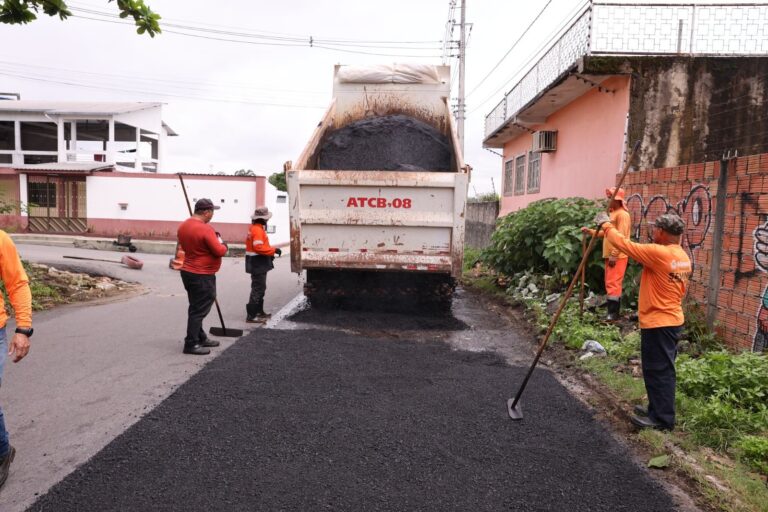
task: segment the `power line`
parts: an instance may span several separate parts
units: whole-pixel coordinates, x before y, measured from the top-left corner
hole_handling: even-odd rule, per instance
[[[502,57],[484,77],[466,96],[469,97],[482,85],[501,64],[506,58],[516,47],[546,10],[553,0],[548,0],[548,1],[522,33]]]
[[[12,77],[27,80],[94,89],[119,91],[145,95],[174,97],[194,100],[238,104],[242,104],[260,106],[268,106],[294,108],[315,108],[320,109],[325,108],[327,106],[299,104],[279,103],[233,99],[207,97],[186,95],[175,93],[123,88],[113,86],[97,84],[90,84],[60,79],[33,76],[16,73],[10,73],[6,71],[0,70],[0,75]]]

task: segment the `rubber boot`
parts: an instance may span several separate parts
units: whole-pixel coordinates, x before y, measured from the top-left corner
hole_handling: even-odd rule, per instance
[[[263,309],[264,301],[262,298],[257,304],[256,321],[264,323],[271,317],[271,314],[265,313]]]
[[[254,304],[249,303],[247,304],[246,305],[246,310],[247,314],[246,321],[248,323],[255,323],[256,321],[255,316],[256,318],[257,312],[257,306]]]
[[[619,320],[620,301],[616,300],[610,299],[607,302],[607,315],[605,320],[609,322],[615,322]]]

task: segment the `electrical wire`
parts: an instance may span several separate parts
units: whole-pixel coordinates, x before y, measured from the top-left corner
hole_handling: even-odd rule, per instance
[[[324,105],[314,105],[302,104],[280,103],[234,99],[208,97],[187,95],[169,92],[148,91],[136,89],[131,89],[99,84],[91,84],[80,82],[15,73],[11,73],[0,70],[0,76],[7,76],[25,80],[42,82],[93,89],[109,90],[161,97],[172,97],[202,101],[261,106],[296,108],[313,108],[322,109],[327,107]]]
[[[474,86],[466,96],[470,97],[493,73],[502,63],[517,46],[546,10],[553,0],[549,0],[533,19],[502,57],[480,81],[479,83]]]

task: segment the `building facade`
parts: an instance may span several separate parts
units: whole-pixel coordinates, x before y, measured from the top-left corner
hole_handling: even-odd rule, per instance
[[[486,117],[485,147],[503,149],[501,216],[542,198],[578,196],[598,199],[623,166],[629,146],[640,140],[640,153],[634,164],[639,169],[675,166],[719,158],[723,153],[754,154],[768,150],[768,106],[765,83],[768,72],[768,3],[730,5],[726,4],[626,4],[590,2],[557,34],[535,64]]]

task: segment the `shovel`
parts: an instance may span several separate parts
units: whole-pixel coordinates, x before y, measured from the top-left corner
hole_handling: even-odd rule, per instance
[[[116,263],[122,264],[130,268],[139,270],[143,268],[143,262],[137,258],[127,255],[122,257],[121,260],[116,260],[93,258],[74,256],[70,256],[66,255],[62,258],[72,259]]]
[[[228,337],[232,337],[236,338],[241,337],[244,333],[244,331],[240,329],[227,329],[225,325],[221,309],[216,297],[214,301],[221,325],[221,327],[210,327],[209,333],[215,336]],[[181,174],[177,174],[181,183],[181,187],[185,197],[185,201],[188,208],[189,214],[191,217],[193,213],[183,179]]]

